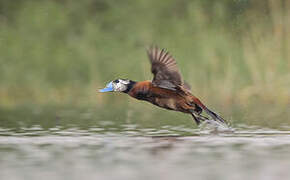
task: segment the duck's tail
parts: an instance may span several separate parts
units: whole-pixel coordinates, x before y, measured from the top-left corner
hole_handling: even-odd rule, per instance
[[[205,108],[203,108],[204,111],[216,121],[219,121],[226,124],[227,122],[220,116],[214,112],[209,109],[205,106]]]
[[[213,120],[221,122],[227,124],[227,122],[220,116],[216,113],[207,108],[199,99],[193,96],[194,97],[193,99],[194,103],[206,112]],[[202,115],[202,119],[206,118],[207,117],[203,117]]]

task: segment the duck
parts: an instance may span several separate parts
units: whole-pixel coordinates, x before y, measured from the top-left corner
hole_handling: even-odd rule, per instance
[[[178,68],[176,61],[170,53],[164,49],[161,49],[156,46],[152,46],[147,49],[147,53],[149,60],[151,64],[151,71],[153,75],[153,80],[139,81],[139,82],[127,79],[120,78],[115,80],[108,83],[105,88],[98,90],[102,93],[107,92],[119,92],[127,94],[132,97],[138,100],[146,101],[154,105],[164,109],[176,111],[188,114],[190,114],[197,125],[198,125],[202,122],[210,119],[222,123],[226,124],[226,121],[219,115],[210,109],[206,106],[195,96],[191,92],[191,87],[187,82],[183,80],[182,76]],[[203,110],[207,116],[202,115]]]

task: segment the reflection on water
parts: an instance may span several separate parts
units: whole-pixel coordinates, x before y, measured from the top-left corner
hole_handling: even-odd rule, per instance
[[[238,126],[233,132],[213,134],[209,131],[177,126],[165,126],[159,129],[149,128],[140,128],[135,125],[127,124],[121,126],[117,129],[104,128],[101,126],[82,129],[75,127],[68,128],[56,127],[45,129],[38,125],[27,128],[21,128],[17,130],[6,128],[0,128],[0,179],[87,179],[121,179],[128,180],[133,179],[190,179],[194,178],[205,179],[290,179],[290,131],[258,128],[254,127]]]

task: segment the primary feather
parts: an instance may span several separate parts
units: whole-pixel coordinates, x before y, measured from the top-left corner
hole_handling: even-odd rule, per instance
[[[177,66],[176,60],[167,52],[164,49],[160,50],[160,49],[156,47],[152,47],[147,50],[147,51],[149,59],[151,63],[151,72],[153,73],[154,77],[152,81],[153,85],[163,88],[167,89],[174,90],[179,86],[183,86],[183,82],[181,74]]]

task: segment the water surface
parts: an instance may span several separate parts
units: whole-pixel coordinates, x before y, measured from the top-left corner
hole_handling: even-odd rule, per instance
[[[27,128],[21,128],[17,130],[5,128],[0,128],[0,179],[16,180],[21,179],[106,179],[122,179],[126,180],[135,179],[191,179],[195,178],[200,179],[290,179],[290,133],[286,127],[282,130],[268,129],[255,127],[237,126],[234,132],[217,133],[207,129],[201,130],[197,128],[187,128],[183,126],[164,126],[158,129],[150,128],[141,128],[134,124],[123,124],[118,129],[114,128],[92,127],[85,129],[77,127],[65,128],[58,126],[46,129],[38,125]]]

